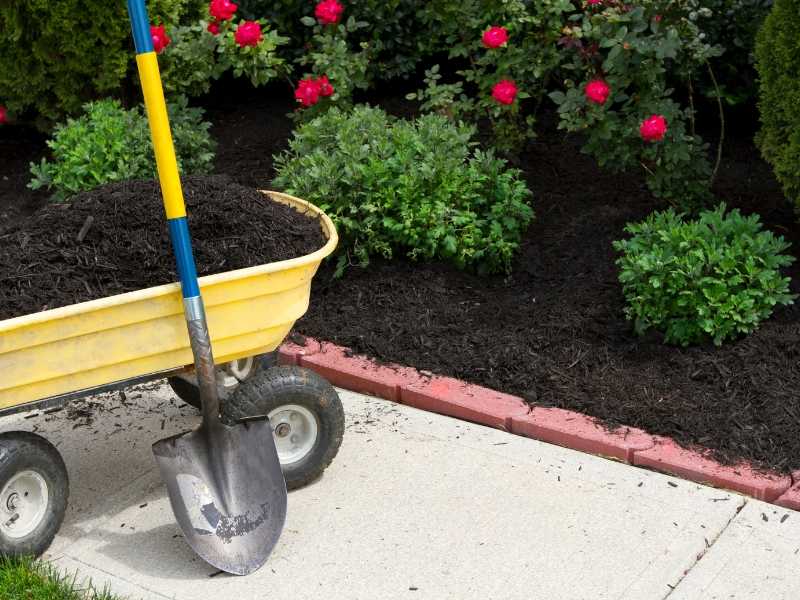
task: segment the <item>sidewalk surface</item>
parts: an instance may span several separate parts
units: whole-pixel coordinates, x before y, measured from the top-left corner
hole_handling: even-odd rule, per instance
[[[63,454],[71,476],[70,508],[64,525],[48,556],[62,570],[76,571],[133,599],[229,599],[297,598],[313,600],[410,598],[475,600],[626,600],[797,599],[800,593],[800,514],[733,494],[498,431],[343,391],[347,428],[342,449],[324,476],[310,487],[290,493],[287,525],[279,544],[264,568],[247,578],[218,574],[190,551],[174,521],[149,448],[154,441],[194,426],[199,419],[193,409],[181,405],[165,386],[151,386],[91,399],[54,414],[22,415],[1,421],[3,430],[35,430],[55,443]]]

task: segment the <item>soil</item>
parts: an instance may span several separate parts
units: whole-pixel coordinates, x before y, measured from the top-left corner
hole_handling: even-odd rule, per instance
[[[67,203],[50,203],[0,232],[0,279],[5,283],[0,290],[0,320],[21,315],[176,281],[175,263],[164,217],[160,189],[154,181],[136,181],[108,185],[75,196]],[[184,178],[184,191],[198,274],[205,275],[297,257],[318,250],[325,242],[319,222],[289,207],[272,201],[256,190],[235,183],[227,176]]]
[[[623,236],[624,225],[663,207],[646,192],[639,174],[613,174],[600,170],[593,160],[580,154],[578,142],[544,121],[540,136],[514,164],[522,168],[533,192],[537,217],[527,233],[510,276],[485,278],[460,272],[445,264],[374,263],[367,269],[349,268],[341,280],[332,280],[333,264],[325,264],[315,279],[310,312],[297,324],[296,332],[337,342],[381,361],[405,364],[522,396],[531,403],[577,410],[592,415],[610,426],[623,424],[672,437],[684,445],[708,447],[716,458],[728,463],[747,458],[759,466],[785,472],[800,470],[800,304],[782,308],[754,334],[718,349],[711,346],[684,349],[664,345],[658,335],[637,338],[625,317],[611,242]],[[215,169],[248,186],[268,187],[273,175],[271,155],[284,148],[293,124],[285,115],[293,109],[289,91],[270,87],[254,93],[225,81],[205,103],[219,145]],[[761,161],[752,141],[754,114],[728,118],[725,151],[715,191],[718,198],[748,213],[759,212],[766,226],[792,242],[791,254],[800,255],[800,229],[768,166]],[[0,214],[8,205],[30,211],[38,200],[20,184],[9,193],[9,181],[26,180],[19,161],[0,162]],[[33,161],[45,151],[40,139],[0,142],[1,158],[23,156]],[[388,90],[386,97],[370,99],[400,115],[413,113],[402,91]],[[800,293],[800,262],[787,269],[794,293]],[[713,142],[717,124],[712,115],[698,123],[707,124],[706,138]]]

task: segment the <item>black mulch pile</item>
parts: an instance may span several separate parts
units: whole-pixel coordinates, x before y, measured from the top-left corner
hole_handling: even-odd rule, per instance
[[[611,241],[621,237],[626,222],[640,219],[659,206],[643,189],[639,178],[602,172],[558,133],[540,139],[522,163],[533,191],[537,219],[528,232],[510,277],[479,278],[443,265],[376,264],[366,270],[351,268],[340,281],[330,281],[330,266],[317,277],[309,314],[296,326],[300,333],[336,342],[380,360],[409,365],[522,396],[531,403],[581,411],[613,425],[622,424],[673,437],[682,444],[710,447],[717,458],[730,463],[743,458],[786,472],[800,467],[800,304],[781,309],[754,334],[716,350],[713,346],[684,349],[663,345],[657,334],[638,339],[623,315],[623,303]],[[800,255],[800,236],[791,209],[750,143],[730,143],[715,193],[746,212],[759,211],[768,227],[795,243],[790,252]],[[793,277],[793,292],[800,292],[800,264],[786,271]]]
[[[175,265],[158,184],[151,180],[108,185],[73,197],[67,204],[51,203],[0,232],[0,320],[47,309],[176,281]],[[184,178],[184,190],[198,273],[204,275],[292,258],[313,252],[325,244],[319,222],[284,205],[273,202],[254,189],[237,184],[226,176]]]

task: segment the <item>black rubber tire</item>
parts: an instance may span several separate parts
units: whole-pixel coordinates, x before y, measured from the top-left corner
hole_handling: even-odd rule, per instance
[[[312,371],[296,366],[280,366],[263,371],[239,386],[223,404],[222,417],[224,422],[231,424],[257,416],[266,416],[276,408],[289,404],[296,404],[308,409],[317,418],[318,436],[311,451],[300,460],[282,467],[288,490],[292,490],[306,485],[319,477],[335,457],[341,444],[344,432],[344,411],[337,392],[329,382]]]
[[[174,393],[185,403],[199,410],[201,407],[201,402],[199,392],[199,388],[190,382],[180,377],[169,377],[167,380]],[[255,357],[253,368],[248,378],[253,377],[259,372],[277,365],[277,352],[272,352]]]
[[[67,471],[59,452],[50,442],[38,435],[27,432],[8,432],[0,434],[0,492],[4,489],[7,483],[19,472],[28,470],[35,471],[44,479],[48,487],[48,501],[44,516],[38,526],[27,536],[20,538],[10,538],[0,529],[0,556],[10,557],[33,556],[37,557],[44,553],[51,544],[63,521],[65,515],[69,493],[69,484]]]

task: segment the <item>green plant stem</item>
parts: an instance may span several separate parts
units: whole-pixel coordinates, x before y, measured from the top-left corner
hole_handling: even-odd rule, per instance
[[[688,96],[690,108],[690,119],[691,135],[695,136],[696,132],[695,125],[695,120],[694,93],[692,79],[690,75],[688,78]]]
[[[713,169],[709,185],[712,185],[716,177],[721,162],[723,145],[725,133],[725,126],[724,111],[719,86],[710,63],[706,60],[705,62],[715,90],[715,94],[718,106],[720,121],[720,134],[715,165]]]

